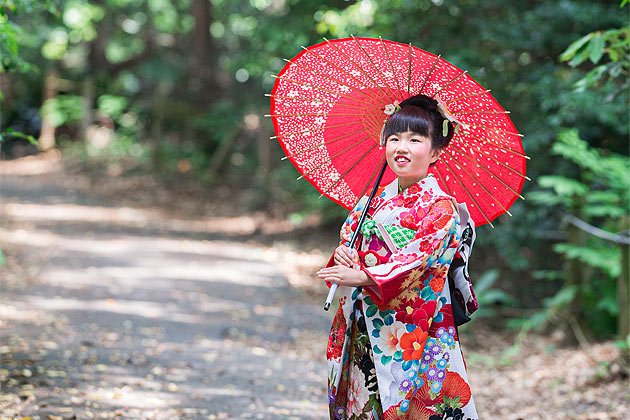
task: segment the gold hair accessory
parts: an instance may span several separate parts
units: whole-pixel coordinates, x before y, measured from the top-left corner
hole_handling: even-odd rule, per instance
[[[448,122],[450,122],[454,125],[455,129],[455,134],[457,133],[460,126],[465,127],[463,128],[468,128],[468,125],[463,123],[456,119],[453,115],[449,110],[446,104],[441,99],[438,94],[436,95],[437,105],[438,110],[444,119],[443,123],[442,132],[442,136],[445,137],[448,135]]]

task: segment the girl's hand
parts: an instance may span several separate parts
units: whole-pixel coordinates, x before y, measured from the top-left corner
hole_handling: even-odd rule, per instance
[[[336,265],[342,265],[350,268],[354,267],[355,263],[355,259],[357,258],[357,252],[356,250],[344,245],[339,245],[341,246],[337,247],[334,253],[334,260]]]
[[[334,266],[320,269],[317,274],[319,278],[332,283],[336,283],[343,286],[354,287],[376,284],[365,272],[350,268],[344,265],[336,265]]]

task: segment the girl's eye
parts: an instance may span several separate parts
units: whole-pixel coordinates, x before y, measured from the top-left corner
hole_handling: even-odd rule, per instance
[[[398,141],[398,138],[396,137],[393,137],[389,138],[389,141]]]

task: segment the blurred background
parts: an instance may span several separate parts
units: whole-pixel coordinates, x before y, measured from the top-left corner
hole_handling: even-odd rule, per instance
[[[210,231],[215,239],[252,244],[293,259],[276,258],[293,286],[307,291],[302,298],[318,307],[323,290],[312,273],[333,248],[346,211],[320,194],[297,174],[274,139],[267,98],[284,60],[326,37],[379,36],[436,53],[468,72],[509,111],[529,157],[524,201],[519,200],[494,226],[480,227],[470,269],[481,308],[475,315],[472,348],[489,349],[487,334],[497,334],[505,340],[499,354],[471,353],[473,368],[494,368],[515,359],[534,337],[544,343],[542,352],[551,354],[557,348],[579,349],[589,354],[599,375],[600,383],[624,384],[628,375],[630,179],[629,136],[630,7],[628,0],[532,0],[522,1],[476,0],[364,0],[360,1],[262,0],[0,0],[0,128],[4,179],[20,183],[18,164],[38,156],[35,166],[56,165],[55,176],[63,181],[80,180],[85,190],[130,207],[149,207],[205,220],[196,233],[198,239]],[[6,225],[2,246],[5,277],[27,252],[5,237],[11,226]],[[604,417],[556,417],[561,418],[616,418],[612,412],[630,400],[626,388]],[[588,353],[603,344],[608,358]],[[4,224],[12,212],[5,210]]]

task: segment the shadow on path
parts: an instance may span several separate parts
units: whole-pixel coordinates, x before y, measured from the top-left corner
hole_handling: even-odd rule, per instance
[[[0,414],[7,416],[39,416],[43,418],[139,418],[148,419],[279,418],[320,419],[327,416],[325,348],[330,315],[291,288],[277,268],[265,261],[263,249],[237,242],[213,240],[211,235],[202,231],[171,229],[164,220],[151,220],[152,212],[133,209],[122,211],[83,192],[65,190],[44,177],[3,176],[1,245],[10,264],[4,269],[0,316],[2,331],[0,381],[5,398],[0,402]]]

